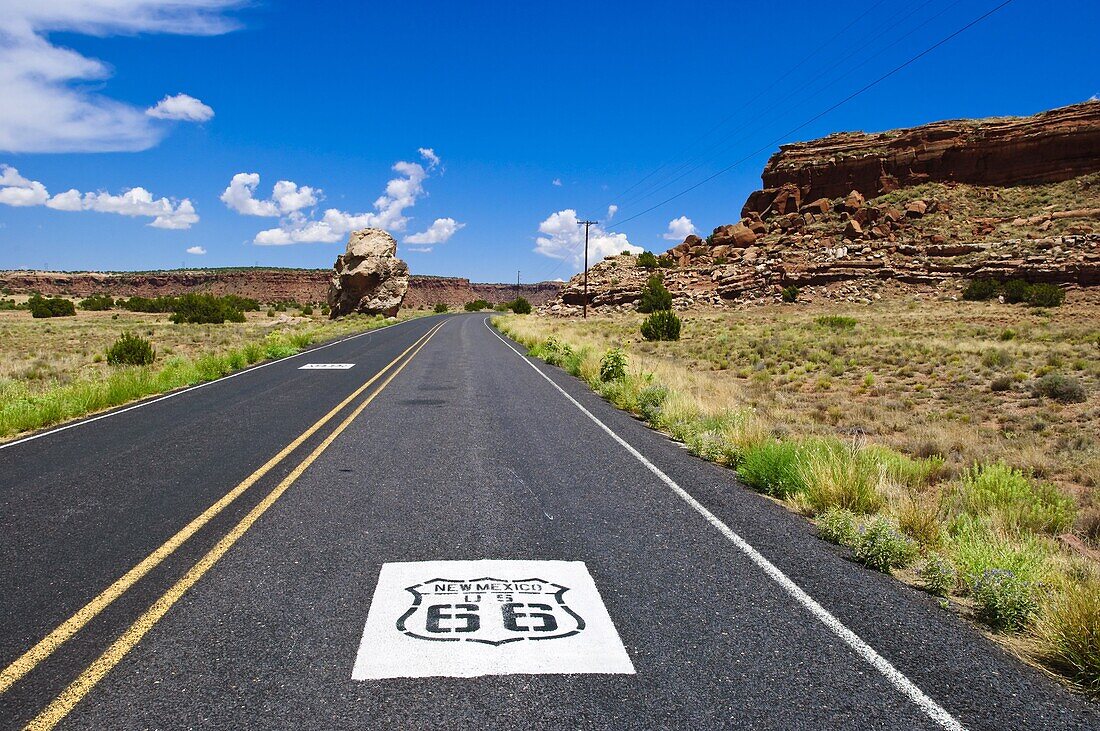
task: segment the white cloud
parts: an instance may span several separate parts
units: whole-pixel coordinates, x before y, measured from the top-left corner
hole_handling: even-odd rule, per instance
[[[557,187],[561,187],[563,184],[560,178],[556,178],[552,181],[552,185]]]
[[[696,234],[696,228],[690,219],[686,216],[681,216],[678,218],[674,219],[669,222],[667,232],[662,235],[665,240],[676,241],[682,241],[689,235]]]
[[[552,214],[538,226],[541,235],[536,240],[535,252],[551,258],[568,261],[579,268],[584,262],[584,228],[579,225],[575,210],[567,209]],[[641,253],[643,249],[630,243],[626,235],[622,233],[608,233],[596,224],[589,229],[589,262],[597,262],[608,256],[628,251],[635,254]]]
[[[230,208],[243,215],[274,217],[294,213],[317,204],[323,194],[321,190],[307,186],[299,186],[292,181],[280,180],[274,186],[271,198],[266,200],[255,199],[254,192],[261,178],[257,173],[238,173],[233,176],[228,187],[221,194],[220,199]]]
[[[446,242],[459,230],[466,226],[449,217],[436,219],[428,229],[420,233],[414,234],[405,238],[405,243],[418,244],[441,244]]]
[[[66,32],[103,37],[115,34],[165,33],[181,35],[214,35],[231,31],[236,25],[222,13],[242,3],[237,0],[26,0],[3,0],[0,4],[0,85],[4,98],[0,108],[0,149],[15,152],[72,152],[144,150],[158,143],[166,130],[141,108],[101,94],[103,82],[113,74],[108,64],[52,43],[52,33]]]
[[[194,255],[206,255],[207,251],[204,247],[200,246],[193,246],[186,249],[186,253]]]
[[[618,206],[613,204],[608,207],[606,218],[606,222],[610,222],[616,214],[618,210]]]
[[[74,188],[51,197],[42,183],[23,178],[15,168],[0,164],[0,203],[13,206],[32,206],[43,205],[51,209],[70,212],[87,210],[136,217],[147,217],[155,219],[148,225],[159,228],[172,229],[187,229],[200,220],[189,198],[177,203],[167,198],[154,199],[149,191],[141,187],[135,187],[117,195],[101,192],[82,193]]]
[[[146,115],[159,119],[176,120],[194,122],[205,122],[214,117],[213,109],[199,100],[186,94],[181,93],[174,96],[166,96],[154,106],[145,111]]]
[[[423,183],[440,164],[440,159],[431,148],[420,148],[419,152],[427,165],[402,161],[395,163],[391,169],[399,174],[387,182],[384,194],[374,201],[374,212],[351,213],[332,208],[325,210],[320,219],[309,218],[295,209],[281,220],[279,227],[262,231],[255,236],[254,243],[261,245],[284,245],[309,242],[335,242],[344,238],[350,231],[368,227],[382,228],[392,233],[406,231],[409,219],[403,214],[425,194]],[[454,222],[456,232],[462,225],[450,219],[438,219],[433,228],[442,221]],[[248,197],[258,181],[257,175],[248,192]],[[412,236],[418,237],[427,235],[432,229]],[[233,188],[232,182],[223,197]],[[300,191],[313,190],[303,187]]]
[[[412,247],[406,247],[405,251],[411,252],[424,253],[430,253],[434,250],[432,246],[416,246]]]

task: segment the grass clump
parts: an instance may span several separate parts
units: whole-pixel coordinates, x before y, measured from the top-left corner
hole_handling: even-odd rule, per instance
[[[641,333],[644,339],[650,341],[675,341],[680,339],[681,321],[679,317],[669,310],[664,310],[651,313],[641,324]]]
[[[1089,695],[1100,696],[1100,582],[1094,578],[1079,585],[1066,587],[1042,609],[1037,621],[1036,632],[1044,643],[1043,659],[1050,666],[1062,673]]]
[[[33,318],[46,318],[72,316],[76,315],[76,308],[73,302],[67,299],[56,297],[46,298],[35,293],[28,301],[28,307]]]
[[[539,358],[551,365],[560,367],[564,365],[568,360],[574,356],[574,351],[572,347],[556,338],[552,337],[530,349],[529,354]]]
[[[1057,373],[1048,373],[1035,380],[1032,384],[1031,389],[1032,395],[1036,397],[1043,397],[1065,403],[1077,403],[1084,402],[1087,398],[1087,391],[1082,381],[1078,378]]]
[[[806,450],[797,467],[799,476],[804,486],[803,497],[809,507],[818,514],[832,507],[844,508],[858,514],[874,514],[886,505],[886,497],[880,488],[882,470],[855,446],[832,442],[822,442],[820,447]]]
[[[108,363],[112,365],[134,365],[138,366],[151,364],[155,359],[155,352],[149,340],[129,332],[124,332],[107,350],[105,356]]]
[[[602,382],[619,381],[626,377],[627,356],[621,348],[612,348],[607,351],[601,359],[600,364],[599,377]]]
[[[857,320],[853,317],[837,315],[827,315],[816,318],[815,322],[820,325],[836,330],[853,330],[857,324]]]
[[[797,442],[788,440],[781,441],[769,440],[760,443],[746,450],[737,468],[738,475],[746,484],[756,490],[778,498],[787,498],[803,491],[806,485],[798,468],[802,450]]]

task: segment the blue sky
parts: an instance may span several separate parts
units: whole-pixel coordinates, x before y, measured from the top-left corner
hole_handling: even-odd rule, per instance
[[[255,265],[328,267],[343,248],[348,224],[380,223],[392,228],[414,273],[466,276],[484,282],[568,277],[577,270],[575,215],[607,222],[609,204],[621,208],[598,232],[600,252],[638,246],[659,251],[674,245],[690,225],[681,219],[668,240],[670,222],[685,216],[701,234],[736,219],[772,148],[768,143],[995,6],[1000,0],[883,0],[879,2],[695,3],[335,3],[120,0],[1,0],[0,32],[0,165],[6,165],[0,208],[0,268],[121,269]],[[1100,3],[1090,0],[1049,3],[1015,0],[996,14],[856,99],[792,135],[788,142],[855,128],[872,131],[948,118],[1026,114],[1100,95],[1100,67],[1095,56]],[[700,188],[616,229],[619,222],[766,145],[768,149]],[[703,151],[700,168],[648,197],[637,198],[682,163]],[[258,174],[252,194],[241,177],[227,205],[222,196],[237,174]],[[671,164],[625,195],[621,193],[663,163]],[[291,181],[280,197],[272,197],[276,181]],[[691,145],[725,119],[715,133]]]

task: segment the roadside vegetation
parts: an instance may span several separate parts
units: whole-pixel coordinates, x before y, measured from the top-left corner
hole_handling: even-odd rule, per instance
[[[176,298],[133,298],[105,306],[105,301],[89,298],[91,306],[59,319],[35,319],[27,298],[12,298],[13,308],[0,308],[0,440],[50,426],[139,399],[212,380],[261,361],[289,356],[315,343],[387,325],[383,317],[351,316],[335,321],[313,316],[313,307],[298,304],[295,315],[281,302],[281,316],[268,318],[251,300],[194,296]],[[230,310],[236,314],[215,325]],[[75,306],[68,298],[54,298]]]
[[[503,316],[493,322],[537,356],[581,378],[606,399],[684,443],[692,453],[735,470],[745,484],[813,520],[823,538],[839,545],[853,561],[900,578],[940,598],[941,604],[979,622],[1020,657],[1063,678],[1089,694],[1100,695],[1100,402],[1100,331],[1092,302],[1047,311],[990,302],[894,300],[864,307],[827,305],[767,306],[734,313],[697,313],[684,317],[679,341],[648,341],[639,334],[640,315],[574,320]]]

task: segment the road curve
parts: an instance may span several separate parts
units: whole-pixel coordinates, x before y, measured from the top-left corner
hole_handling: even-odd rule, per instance
[[[82,620],[69,635],[0,683],[0,726],[47,728],[555,728],[1100,729],[1095,707],[1015,659],[918,591],[848,562],[838,549],[817,539],[805,521],[738,485],[733,472],[691,457],[682,448],[611,407],[561,371],[530,361],[486,326],[484,314],[417,319],[129,412],[0,450],[0,665],[9,668],[152,554],[159,559]],[[247,485],[163,556],[157,552],[241,484]],[[353,363],[347,370],[301,370],[306,363]]]

